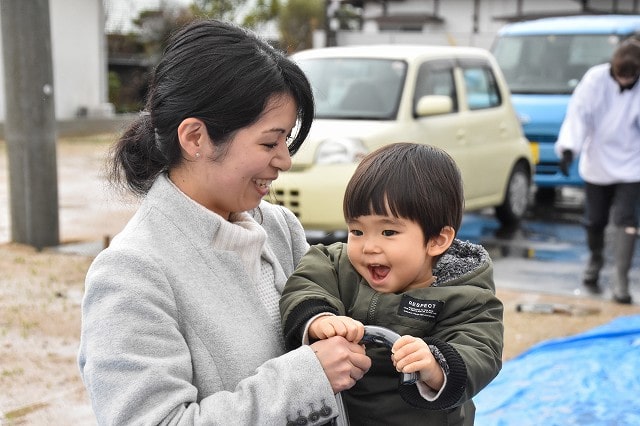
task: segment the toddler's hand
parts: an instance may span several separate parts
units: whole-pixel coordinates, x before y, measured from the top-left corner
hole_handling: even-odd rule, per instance
[[[364,327],[362,323],[349,317],[343,316],[321,316],[316,319],[310,324],[308,332],[310,337],[314,339],[326,339],[335,336],[341,336],[351,342],[358,343],[364,337]]]
[[[396,341],[392,348],[392,361],[398,372],[408,373],[419,372],[421,380],[431,388],[438,391],[442,386],[444,382],[444,375],[440,366],[434,357],[426,342],[422,339],[407,335],[405,335]]]

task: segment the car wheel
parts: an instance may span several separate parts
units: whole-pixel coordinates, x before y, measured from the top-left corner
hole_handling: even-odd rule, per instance
[[[530,177],[525,166],[521,164],[516,164],[511,174],[507,187],[506,195],[503,204],[495,207],[496,216],[501,224],[506,226],[515,224],[521,220],[526,212],[529,204],[530,184]]]

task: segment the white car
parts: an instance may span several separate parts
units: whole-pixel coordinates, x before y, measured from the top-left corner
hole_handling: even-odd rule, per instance
[[[294,212],[308,232],[333,233],[347,229],[342,210],[344,190],[359,160],[368,153],[383,145],[398,142],[413,142],[436,145],[444,149],[454,158],[462,172],[467,210],[495,207],[496,216],[505,226],[517,223],[527,211],[533,170],[531,151],[512,106],[506,83],[492,55],[485,48],[403,45],[372,45],[313,49],[291,55],[309,78],[314,92],[316,107],[316,116],[309,136],[293,159],[292,170],[282,173],[272,185],[274,191],[269,201],[284,205]]]

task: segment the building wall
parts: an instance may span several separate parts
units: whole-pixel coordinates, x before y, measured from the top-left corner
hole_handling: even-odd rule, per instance
[[[91,116],[109,115],[112,109],[108,102],[106,54],[104,31],[104,13],[102,0],[49,0],[55,108],[56,118],[62,120],[76,117],[81,108]],[[4,68],[0,54],[0,121],[4,121],[7,106],[5,96]],[[2,49],[2,42],[0,33],[0,49]]]
[[[364,9],[365,24],[362,32],[350,31],[339,31],[336,35],[337,45],[375,44],[380,43],[397,43],[476,46],[490,48],[497,31],[507,22],[498,18],[518,13],[518,0],[478,0],[478,16],[474,23],[474,0],[440,0],[436,10],[434,0],[407,0],[398,2],[392,1],[388,2],[387,14],[432,14],[437,10],[437,15],[444,19],[443,23],[427,23],[420,32],[380,31],[377,24],[372,18],[382,15],[382,4],[374,2],[367,2]],[[577,13],[581,11],[581,2],[574,0],[522,0],[520,12],[524,14],[545,13]],[[617,7],[620,12],[632,12],[634,1],[598,0],[589,0],[590,7],[611,11]],[[314,39],[316,47],[324,45],[324,34],[318,34]]]

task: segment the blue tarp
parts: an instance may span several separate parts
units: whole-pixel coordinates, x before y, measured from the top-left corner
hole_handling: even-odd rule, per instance
[[[628,316],[619,318],[607,324],[574,336],[542,342],[504,364],[499,376],[474,398],[477,409],[475,426],[500,426],[609,425],[613,426],[640,425],[640,316]]]

